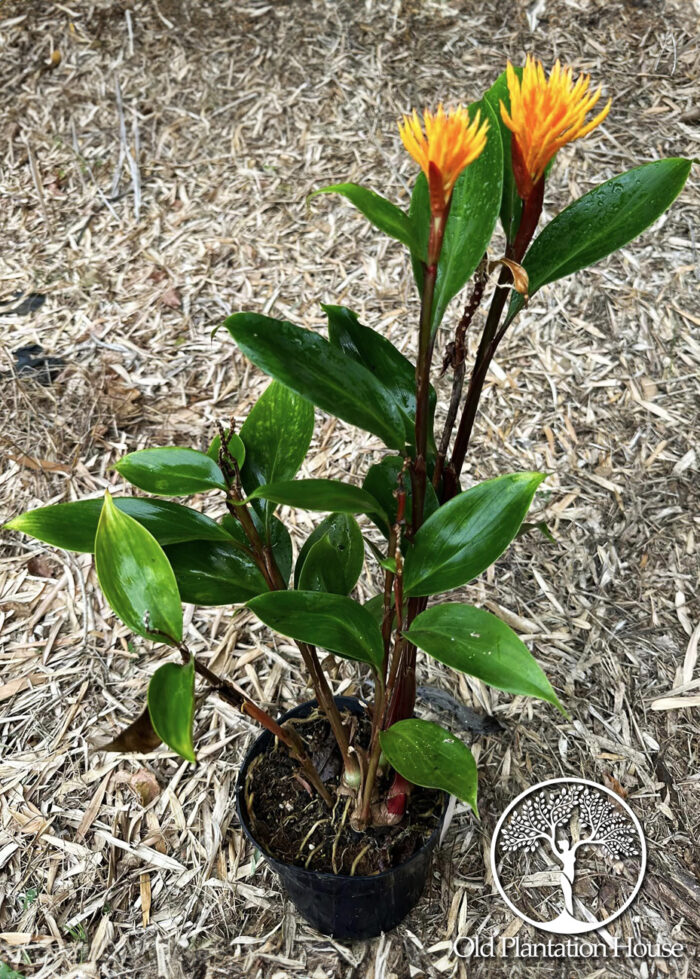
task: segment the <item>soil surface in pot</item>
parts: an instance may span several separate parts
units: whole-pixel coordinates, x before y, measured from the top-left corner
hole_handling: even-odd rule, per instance
[[[341,758],[327,720],[316,711],[307,718],[290,721],[306,743],[307,749],[334,798],[333,811],[329,810],[318,795],[305,784],[298,765],[290,759],[283,745],[274,746],[254,759],[246,776],[246,798],[253,834],[268,855],[281,861],[321,872],[360,876],[377,874],[405,862],[430,838],[438,823],[442,810],[442,794],[435,790],[415,787],[410,795],[403,821],[397,826],[369,828],[363,833],[355,832],[350,825],[351,802],[348,796],[334,794],[341,776]],[[358,725],[354,742],[366,747],[369,740],[370,724],[368,718],[354,718],[344,715],[350,725]],[[392,774],[378,778],[378,789],[383,793],[394,779]]]

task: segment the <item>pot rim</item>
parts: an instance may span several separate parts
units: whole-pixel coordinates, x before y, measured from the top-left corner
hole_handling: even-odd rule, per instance
[[[444,821],[449,795],[442,791],[443,807],[435,829],[428,839],[406,860],[396,866],[372,875],[359,875],[337,874],[310,869],[286,862],[269,855],[255,838],[248,822],[248,815],[243,796],[246,773],[253,759],[259,752],[254,752],[261,740],[272,739],[273,735],[268,730],[263,730],[257,736],[248,750],[240,766],[236,782],[236,807],[240,825],[248,839],[261,853],[271,866],[292,871],[299,876],[320,880],[376,881],[390,876],[419,858],[425,850],[433,850],[437,844]],[[316,698],[297,705],[277,718],[280,723],[304,708],[312,709],[319,706]],[[334,700],[340,707],[366,707],[366,703],[359,697],[335,696]]]

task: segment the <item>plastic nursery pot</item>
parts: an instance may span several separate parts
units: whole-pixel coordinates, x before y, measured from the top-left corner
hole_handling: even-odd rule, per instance
[[[278,877],[285,892],[301,915],[318,931],[341,940],[361,940],[375,937],[396,927],[415,906],[424,891],[433,851],[437,844],[444,818],[444,809],[436,828],[428,840],[405,862],[396,867],[371,876],[348,876],[310,870],[280,861],[266,854],[252,832],[245,799],[245,782],[248,769],[254,759],[272,745],[273,737],[270,732],[264,731],[255,741],[247,754],[239,772],[236,787],[236,803],[239,820],[247,837],[262,853]],[[278,721],[308,716],[318,703],[313,700],[300,705],[284,714]],[[356,715],[364,714],[364,706],[355,698],[335,697],[336,705]]]

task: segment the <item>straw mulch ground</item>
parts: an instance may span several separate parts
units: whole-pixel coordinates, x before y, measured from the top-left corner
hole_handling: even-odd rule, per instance
[[[255,732],[245,720],[211,700],[198,710],[196,768],[162,752],[121,758],[94,749],[140,710],[149,676],[168,654],[133,638],[115,621],[97,589],[91,562],[7,533],[0,562],[2,723],[0,878],[1,958],[26,976],[232,977],[609,976],[697,976],[700,935],[700,681],[697,664],[698,374],[700,367],[696,176],[669,215],[621,254],[538,295],[500,351],[483,403],[468,477],[481,478],[516,468],[551,472],[538,508],[557,541],[529,534],[468,593],[523,632],[571,712],[571,724],[540,703],[507,697],[460,678],[459,698],[502,723],[501,735],[471,739],[480,764],[481,824],[459,807],[424,900],[403,926],[382,940],[343,947],[312,932],[282,900],[274,878],[240,834],[231,798],[237,765]],[[124,452],[155,443],[207,446],[216,419],[243,418],[265,381],[214,328],[228,312],[246,307],[320,327],[320,301],[344,302],[411,353],[418,307],[403,250],[374,233],[340,198],[304,202],[310,189],[340,179],[358,179],[404,202],[415,169],[398,144],[395,118],[411,106],[478,97],[506,62],[533,49],[549,63],[557,54],[602,82],[615,104],[601,132],[560,154],[546,202],[548,215],[604,177],[660,155],[699,155],[698,10],[689,0],[450,0],[381,2],[132,0],[62,3],[15,0],[0,7],[2,126],[2,307],[0,511],[6,518],[40,503],[78,498],[122,485],[109,467]],[[467,967],[450,952],[456,936],[518,931],[493,889],[486,855],[494,822],[509,800],[529,784],[566,773],[620,786],[645,824],[650,866],[638,902],[607,934],[686,943],[679,961],[490,961]],[[186,628],[193,647],[265,704],[287,706],[307,695],[294,649],[239,613],[188,611]],[[359,477],[380,448],[375,440],[317,413],[315,451],[306,474]],[[13,351],[33,343],[65,364],[49,386],[17,372]],[[424,662],[423,683],[457,692],[455,675]],[[332,672],[337,691],[358,691],[358,671],[344,663]],[[46,299],[34,312],[7,314],[31,293]],[[296,512],[297,546],[314,521]],[[368,574],[360,582],[363,597],[377,587]]]

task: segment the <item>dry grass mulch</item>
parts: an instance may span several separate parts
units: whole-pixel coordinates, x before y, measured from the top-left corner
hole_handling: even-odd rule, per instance
[[[64,554],[17,535],[3,535],[1,565],[0,958],[28,977],[324,977],[676,976],[694,977],[700,934],[700,692],[697,588],[700,274],[697,250],[698,180],[694,174],[670,213],[640,240],[593,269],[542,291],[499,351],[476,428],[468,479],[484,478],[514,468],[549,471],[539,510],[557,540],[528,535],[468,592],[470,600],[496,610],[524,635],[572,714],[568,723],[543,704],[511,698],[424,661],[423,683],[457,692],[466,704],[499,719],[500,735],[471,739],[480,767],[480,825],[460,805],[425,896],[406,924],[382,939],[346,947],[314,934],[284,902],[274,879],[238,831],[232,791],[238,763],[255,730],[223,704],[209,700],[197,711],[197,767],[162,752],[121,758],[94,749],[140,710],[149,677],[168,653],[131,637],[110,613],[96,585],[90,557]],[[661,155],[699,155],[697,9],[689,0],[381,1],[127,0],[65,3],[9,0],[0,7],[2,122],[0,291],[1,516],[121,486],[109,466],[123,453],[152,444],[208,445],[216,419],[241,421],[266,382],[214,328],[228,312],[246,307],[320,328],[320,301],[344,302],[411,354],[418,306],[402,248],[378,236],[338,197],[304,203],[310,189],[341,179],[355,179],[405,203],[415,168],[400,148],[395,119],[412,106],[478,97],[511,58],[533,50],[548,63],[557,55],[602,83],[615,105],[596,135],[562,152],[549,184],[547,215],[613,173]],[[487,856],[491,832],[506,804],[528,784],[566,774],[619,785],[645,825],[650,866],[635,908],[608,928],[611,935],[685,942],[686,956],[675,961],[517,961],[465,964],[450,952],[456,936],[518,930],[493,888]],[[189,609],[185,620],[192,647],[262,702],[286,707],[307,696],[294,649],[240,612]],[[379,452],[377,441],[319,413],[307,474],[358,478]],[[60,361],[52,384],[18,371],[14,350],[35,344]],[[360,672],[347,662],[331,667],[336,692],[362,692]],[[289,513],[297,548],[317,518]],[[371,568],[359,582],[362,598],[377,591]],[[9,313],[34,294],[33,311]],[[440,344],[460,313],[455,303]]]

